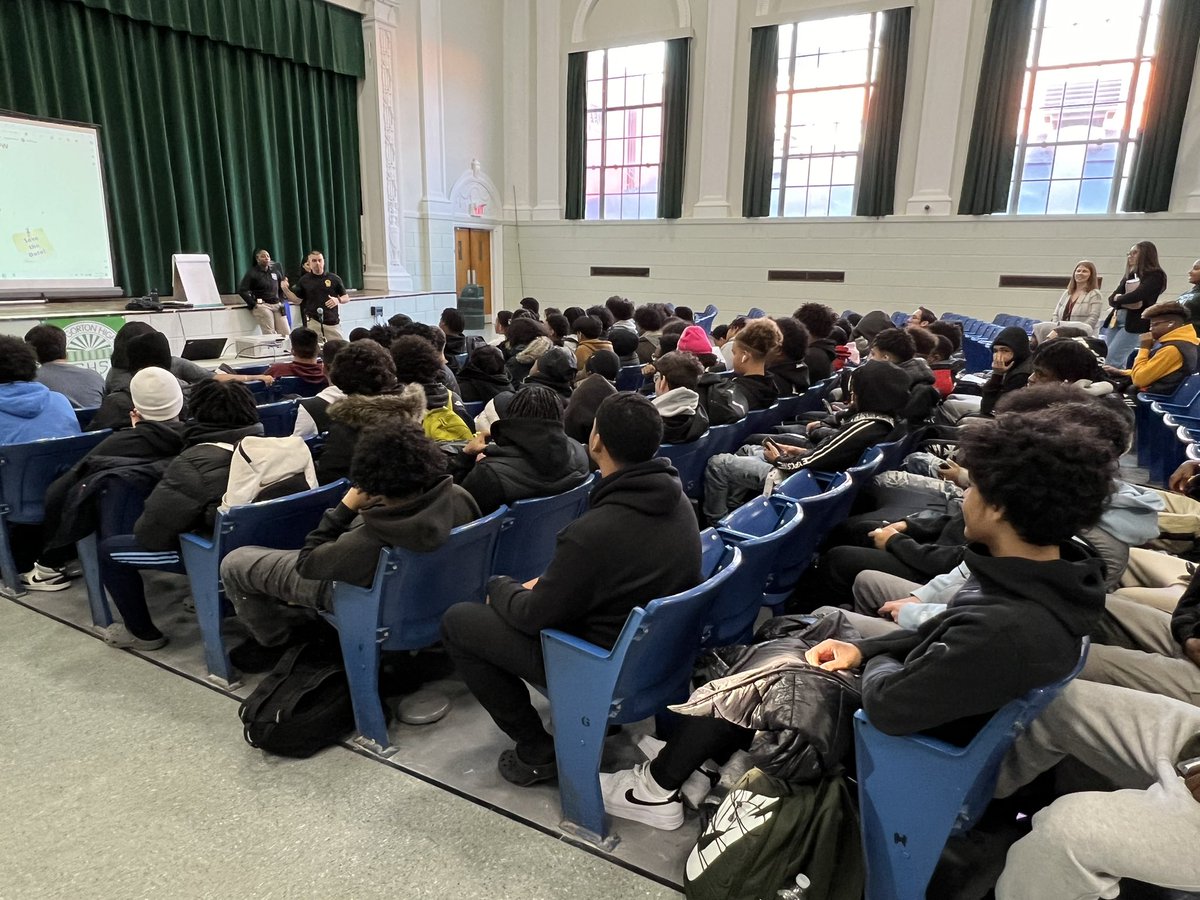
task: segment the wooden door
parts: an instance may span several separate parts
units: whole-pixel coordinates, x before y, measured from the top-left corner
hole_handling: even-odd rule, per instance
[[[484,314],[489,320],[493,308],[491,252],[490,240],[491,232],[481,229],[455,228],[456,291],[460,292],[466,284],[478,284],[484,288]]]

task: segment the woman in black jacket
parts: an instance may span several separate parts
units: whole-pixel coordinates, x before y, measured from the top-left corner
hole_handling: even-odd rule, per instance
[[[1149,325],[1142,315],[1142,311],[1155,304],[1166,289],[1167,278],[1160,264],[1156,245],[1149,241],[1141,241],[1132,247],[1127,256],[1127,273],[1107,300],[1112,311],[1108,320],[1113,323],[1105,332],[1109,350],[1106,364],[1125,369],[1129,354],[1137,348],[1140,335],[1149,331]]]

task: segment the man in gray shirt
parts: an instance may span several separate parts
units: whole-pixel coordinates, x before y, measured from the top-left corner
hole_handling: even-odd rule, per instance
[[[36,380],[51,390],[65,395],[75,408],[98,408],[104,392],[104,379],[98,372],[66,362],[66,334],[61,328],[48,324],[40,324],[31,329],[24,337],[25,342],[32,347],[39,363]]]

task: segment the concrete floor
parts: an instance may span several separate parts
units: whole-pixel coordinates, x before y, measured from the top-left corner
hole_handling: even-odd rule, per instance
[[[679,896],[671,889],[358,753],[337,746],[304,761],[281,760],[251,749],[242,742],[234,699],[130,654],[111,650],[92,636],[13,603],[0,601],[0,682],[8,686],[0,712],[0,772],[5,820],[0,847],[0,900],[55,898],[347,897],[630,898]]]

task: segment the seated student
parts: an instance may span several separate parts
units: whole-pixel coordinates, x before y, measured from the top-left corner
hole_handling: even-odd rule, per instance
[[[430,342],[414,334],[398,337],[391,345],[390,350],[395,366],[397,380],[400,385],[419,385],[424,392],[426,401],[426,413],[422,421],[427,435],[437,441],[467,441],[471,436],[470,418],[458,397],[437,379],[442,366],[442,357]]]
[[[524,310],[528,312],[535,321],[540,321],[539,315],[540,307],[539,301],[532,297],[525,297],[519,302],[519,306]]]
[[[695,319],[694,311],[690,307],[678,305],[673,309],[673,315],[685,322],[690,323],[694,323]]]
[[[778,326],[769,318],[760,318],[748,322],[733,339],[732,366],[735,376],[730,380],[717,373],[709,373],[701,378],[698,392],[709,420],[714,425],[728,424],[741,419],[750,411],[769,408],[778,398],[778,389],[773,379],[765,373],[768,357],[781,345],[782,336]],[[722,399],[722,393],[731,384],[735,390],[732,397]]]
[[[891,437],[897,427],[899,415],[908,401],[909,392],[908,375],[891,363],[871,361],[855,369],[851,378],[849,415],[817,441],[795,436],[771,435],[774,446],[744,446],[735,454],[718,454],[710,458],[705,468],[705,493],[703,511],[708,522],[715,522],[763,488],[764,482],[774,467],[785,473],[808,467],[821,471],[842,471],[856,464],[866,449]],[[785,439],[798,442],[794,445],[783,443]]]
[[[1171,698],[1075,679],[1018,737],[1001,768],[995,796],[1004,798],[1069,756],[1103,777],[1112,790],[1081,791],[1064,795],[1032,817],[1032,830],[1009,848],[1005,867],[995,889],[996,900],[1058,900],[1066,897],[1090,900],[1117,896],[1125,878],[1176,889],[1168,894],[1173,897],[1193,896],[1200,888],[1200,867],[1195,850],[1200,840],[1200,772],[1193,768],[1186,777],[1176,767],[1200,756],[1200,709]]]
[[[963,417],[977,414],[986,417],[991,416],[998,400],[1006,393],[1025,387],[1032,372],[1032,364],[1029,338],[1022,327],[1011,326],[1003,329],[993,341],[992,352],[993,359],[991,376],[982,388],[982,397],[952,393],[938,410],[938,416],[945,424],[956,425]]]
[[[602,321],[592,316],[586,315],[572,322],[572,328],[577,340],[577,347],[575,351],[577,369],[581,372],[585,370],[587,361],[593,353],[602,350],[612,352],[613,348],[611,342],[601,337],[604,331]]]
[[[1094,396],[1105,396],[1115,392],[1112,383],[1105,379],[1100,359],[1083,340],[1074,338],[1051,338],[1040,344],[1032,356],[1032,372],[1028,381],[1028,385],[1061,382],[1065,382],[1081,389]]]
[[[831,338],[831,332],[837,321],[837,314],[831,307],[818,303],[805,303],[793,313],[793,317],[805,327],[809,334],[809,343],[804,358],[812,382],[822,381],[832,374],[834,361],[837,357],[836,344]]]
[[[269,366],[265,373],[272,378],[297,377],[309,384],[327,385],[328,381],[325,366],[318,358],[319,336],[315,331],[306,327],[293,328],[290,334],[290,342],[293,359],[289,362],[275,363]]]
[[[25,342],[33,349],[39,365],[35,381],[67,397],[74,408],[94,408],[100,405],[104,391],[104,379],[97,371],[67,362],[66,334],[58,325],[40,324],[29,330],[24,337]]]
[[[153,367],[169,370],[172,361],[167,337],[155,330],[134,337],[128,341],[124,352],[127,368],[131,378],[144,368]],[[118,386],[105,395],[99,408],[87,426],[88,431],[107,429],[119,430],[131,426],[130,414],[134,406],[130,391],[130,381],[122,380]],[[180,382],[181,387],[189,387]]]
[[[595,318],[601,323],[602,329],[602,338],[608,340],[608,334],[615,322],[615,318],[611,311],[605,305],[593,305],[585,310],[585,315]]]
[[[539,385],[531,385],[514,396],[504,418],[494,423],[489,438],[477,437],[463,449],[465,454],[479,457],[461,484],[474,497],[482,514],[487,515],[503,505],[529,498],[552,496],[574,488],[588,477],[590,470],[587,454],[582,444],[565,433],[563,411],[560,401],[552,391]]]
[[[639,339],[637,333],[628,329],[614,326],[609,335],[609,339],[614,351],[617,355],[622,367],[643,365],[637,355],[637,348]]]
[[[549,388],[557,394],[564,409],[571,396],[576,373],[574,355],[564,348],[551,348],[538,356],[529,375],[523,382],[518,391],[526,385],[539,385]],[[505,415],[508,405],[514,397],[514,391],[495,396],[475,419],[475,428],[477,432],[486,436],[490,432],[491,424]]]
[[[492,345],[498,347],[503,351],[503,347],[506,341],[506,333],[507,327],[511,321],[514,312],[507,310],[501,310],[496,313],[495,318],[494,327],[497,340],[493,341]]]
[[[633,317],[635,309],[634,304],[629,300],[614,294],[605,301],[605,306],[613,317],[613,322],[609,329],[611,341],[613,330],[625,330],[637,335],[638,327]]]
[[[566,317],[561,314],[547,314],[546,323],[551,332],[551,337],[555,346],[560,347],[567,347],[567,340],[570,339],[570,349],[575,350],[578,345],[578,339],[574,334]]]
[[[889,315],[881,310],[873,310],[862,316],[854,326],[849,336],[857,345],[861,357],[866,357],[877,335],[881,332],[895,327]]]
[[[314,396],[300,399],[293,435],[303,438],[309,438],[328,431],[329,422],[325,412],[330,404],[343,399],[347,396],[344,390],[332,381],[333,365],[337,355],[350,345],[346,340],[330,339],[323,344],[321,352],[321,362],[330,379],[330,383]]]
[[[105,377],[105,394],[126,389],[133,373],[129,365],[126,353],[129,341],[146,334],[156,333],[156,329],[144,321],[129,321],[119,329],[114,339],[109,371]],[[259,375],[251,376],[232,373],[214,373],[195,363],[172,355],[168,368],[186,387],[210,378],[229,381],[245,381],[263,380],[270,384],[271,379]]]
[[[245,673],[264,672],[273,667],[288,646],[308,638],[319,621],[318,612],[330,609],[332,581],[342,581],[362,587],[370,587],[381,548],[395,547],[426,553],[444,544],[453,528],[469,523],[480,515],[475,500],[446,473],[446,455],[412,423],[392,421],[367,428],[356,446],[350,473],[353,484],[337,506],[327,511],[300,550],[277,550],[251,546],[235,549],[222,560],[221,575],[226,594],[252,638],[229,651],[232,664]]]
[[[926,307],[919,306],[910,316],[906,323],[906,328],[910,328],[914,327],[923,328],[937,321],[937,315]]]
[[[1189,310],[1173,301],[1153,305],[1142,313],[1143,318],[1149,321],[1149,331],[1140,336],[1138,352],[1130,369],[1124,370],[1106,365],[1103,370],[1111,375],[1120,375],[1129,378],[1135,390],[1157,394],[1170,394],[1188,376],[1197,372],[1199,339],[1191,323]]]
[[[951,359],[953,352],[953,347],[949,339],[943,335],[930,333],[934,340],[934,348],[926,355],[926,360],[934,376],[934,386],[943,399],[952,393],[954,381],[954,365]]]
[[[891,362],[903,369],[909,376],[911,386],[932,385],[935,379],[932,371],[924,359],[917,355],[917,345],[913,333],[907,329],[889,328],[879,332],[870,345],[869,359]]]
[[[441,329],[417,322],[412,322],[407,325],[396,328],[393,339],[405,336],[417,336],[427,341],[433,348],[439,362],[439,368],[434,379],[457,397],[460,392],[455,373],[448,366],[445,354],[446,336]]]
[[[725,370],[724,358],[712,345],[707,334],[698,326],[692,325],[686,327],[680,334],[674,350],[694,355],[700,362],[705,371],[719,372]],[[664,354],[660,353],[659,358]]]
[[[701,362],[691,353],[679,351],[661,356],[655,363],[654,390],[652,401],[663,420],[663,443],[668,444],[690,443],[702,436],[708,430],[708,418],[700,404],[696,389],[703,371]]]
[[[390,353],[371,339],[354,343],[335,358],[331,375],[332,381],[347,395],[345,399],[330,403],[322,410],[315,403],[310,409],[319,428],[324,424],[327,434],[321,454],[315,462],[319,484],[327,484],[349,475],[355,447],[362,432],[369,427],[391,421],[404,421],[421,425],[427,413],[425,391],[420,385],[409,384],[402,387],[397,384],[395,363]]]
[[[717,326],[714,330],[714,339],[718,341],[717,345],[721,350],[727,369],[732,369],[733,341],[738,331],[742,329],[749,320],[742,316],[737,316],[726,326]],[[717,339],[717,335],[722,329],[726,329],[722,338]]]
[[[767,358],[765,371],[775,384],[779,396],[787,396],[804,393],[810,385],[810,374],[805,360],[808,347],[808,333],[804,326],[793,317],[782,317],[772,319],[781,332],[781,343]]]
[[[482,337],[465,335],[466,326],[465,319],[460,311],[455,307],[447,307],[442,311],[438,326],[445,338],[444,353],[446,357],[446,362],[453,372],[457,373],[460,367],[457,362],[457,355],[463,353],[469,353],[485,343]]]
[[[499,394],[513,390],[513,385],[504,364],[503,354],[498,348],[486,345],[474,350],[457,376],[463,402],[487,402]]]
[[[644,305],[635,310],[634,317],[640,336],[637,352],[640,361],[644,364],[651,362],[658,349],[659,340],[666,317],[655,305]]]
[[[850,642],[825,640],[805,654],[806,663],[832,672],[865,667],[861,683],[863,708],[875,727],[888,734],[922,733],[960,745],[966,744],[1001,706],[1037,687],[1061,679],[1077,665],[1081,641],[1094,627],[1105,602],[1100,562],[1070,540],[1073,534],[1098,520],[1116,465],[1100,463],[1106,453],[1091,430],[1061,423],[1050,412],[1019,416],[1009,414],[965,434],[962,445],[963,456],[981,473],[966,497],[967,564],[973,576],[943,614],[925,622],[915,631],[899,630],[884,636]],[[740,723],[689,716],[653,761],[600,778],[607,811],[663,829],[676,829],[684,820],[679,788],[705,759],[721,760],[737,749],[748,749],[756,732]]]
[[[599,350],[589,357],[585,370],[577,380],[563,416],[564,429],[568,436],[581,443],[585,443],[591,432],[597,409],[603,400],[617,392],[615,381],[620,368],[616,354],[611,351]]]
[[[226,491],[232,451],[218,444],[236,445],[243,437],[263,434],[252,392],[240,384],[208,380],[196,386],[189,397],[190,417],[183,433],[185,449],[174,459],[149,497],[131,535],[112,536],[100,541],[99,558],[102,581],[124,621],[105,628],[104,640],[113,647],[153,651],[167,644],[167,637],[156,627],[148,611],[140,571],[145,566],[180,573],[184,571],[178,553],[180,533],[212,530],[218,505]]]
[[[443,644],[467,686],[516,747],[501,754],[498,767],[503,778],[522,787],[556,777],[554,742],[530,700],[525,680],[540,685],[547,683],[539,634],[546,628],[558,629],[610,649],[632,608],[693,587],[700,582],[701,549],[695,517],[674,470],[665,459],[655,458],[662,438],[662,420],[647,398],[626,391],[606,399],[599,409],[588,449],[602,476],[592,493],[589,510],[560,532],[553,560],[544,575],[523,585],[507,577],[494,577],[488,584],[489,604],[463,603],[450,608],[441,621]]]
[[[538,357],[554,346],[548,327],[527,316],[518,318],[515,314],[507,333],[506,368],[514,389],[520,385],[528,375]]]

